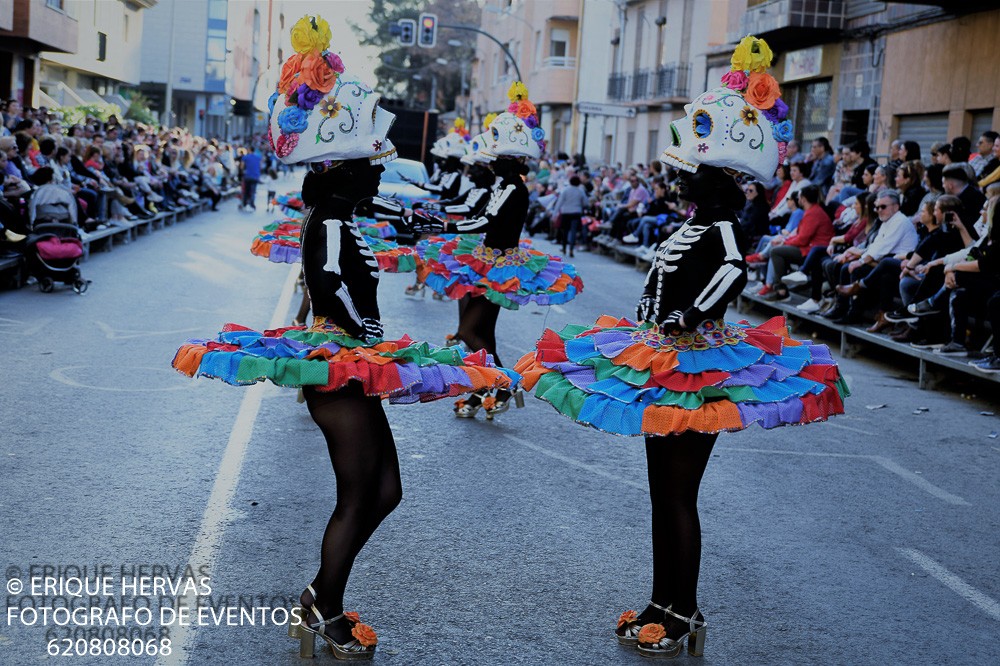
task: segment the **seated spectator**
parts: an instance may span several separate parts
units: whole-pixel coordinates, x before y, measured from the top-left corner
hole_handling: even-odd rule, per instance
[[[873,271],[880,261],[885,257],[913,251],[917,247],[918,235],[912,223],[900,210],[900,194],[894,190],[885,190],[877,196],[875,208],[881,223],[876,234],[860,257],[849,264],[849,282],[837,285],[838,302],[836,308],[830,317],[835,323],[846,324],[859,323],[862,319],[864,303],[856,298],[861,291],[860,281]]]
[[[818,137],[812,141],[810,155],[811,161],[810,181],[819,187],[824,197],[832,185],[836,166],[831,145],[826,137]]]
[[[937,142],[932,145],[931,152],[933,163],[939,164],[943,166],[947,166],[955,162],[952,156],[952,147],[950,143],[944,142]]]
[[[32,228],[37,220],[46,220],[66,222],[76,225],[78,220],[77,215],[77,203],[72,193],[68,191],[62,186],[52,183],[53,171],[52,167],[41,167],[35,173],[35,183],[39,186],[31,197],[28,204],[29,220]]]
[[[651,195],[633,170],[628,180],[630,188],[627,199],[616,207],[610,219],[611,225],[611,237],[621,240],[626,235],[627,223],[638,216],[637,208],[642,204],[648,203]]]
[[[804,188],[812,184],[808,177],[810,170],[810,164],[803,162],[790,164],[789,171],[791,183],[783,199],[776,203],[776,204],[769,213],[769,218],[773,220],[789,215],[790,211],[787,203],[789,196],[800,191]]]
[[[680,219],[682,208],[675,202],[670,201],[668,197],[668,187],[665,182],[659,181],[654,184],[654,198],[645,209],[642,216],[629,224],[633,225],[633,231],[622,240],[626,243],[640,243],[645,247],[651,247],[666,239],[665,229]]]
[[[899,153],[899,158],[901,162],[906,162],[915,160],[920,161],[921,159],[921,151],[919,143],[912,141],[903,141]]]
[[[972,152],[972,145],[970,139],[964,136],[952,138],[951,143],[952,150],[951,152],[953,161],[959,163],[968,163]]]
[[[976,174],[977,179],[984,178],[1000,167],[1000,159],[998,159],[994,150],[997,139],[1000,138],[1000,134],[989,129],[979,137],[977,144],[977,152],[970,157],[969,163],[973,168]]]
[[[763,185],[753,180],[743,188],[747,199],[745,207],[740,214],[739,221],[746,237],[752,244],[768,232],[769,228],[768,211],[768,205]]]
[[[805,212],[801,207],[799,198],[800,192],[795,192],[788,198],[787,205],[790,213],[784,226],[770,225],[768,229],[771,233],[760,236],[755,252],[747,256],[746,260],[748,264],[768,263],[771,251],[776,245],[780,245],[784,238],[789,237],[795,233]]]
[[[1000,182],[1000,137],[994,140],[991,155],[991,159],[984,170],[982,179],[978,183],[979,187],[984,188],[993,183]],[[989,165],[997,164],[993,170],[989,170]]]
[[[973,182],[974,172],[970,177],[971,167],[966,163],[948,165],[943,172],[943,185],[946,193],[956,196],[962,201],[963,209],[959,215],[967,230],[974,235],[973,225],[979,217],[986,198]]]
[[[801,222],[794,235],[784,238],[774,238],[764,287],[757,294],[770,300],[779,301],[789,300],[788,290],[780,283],[780,279],[787,273],[791,264],[800,265],[814,247],[826,247],[834,235],[832,220],[820,204],[820,189],[812,184],[800,190],[799,200],[804,212]]]
[[[891,142],[887,164],[897,170],[903,161],[900,157],[900,151],[903,143],[901,139],[896,139]]]
[[[902,197],[901,209],[904,214],[911,218],[918,214],[928,192],[921,185],[924,175],[924,168],[922,162],[915,160],[903,162],[895,173],[895,187]]]

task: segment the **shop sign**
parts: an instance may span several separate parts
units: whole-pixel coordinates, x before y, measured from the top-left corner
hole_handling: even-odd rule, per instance
[[[821,74],[823,46],[817,46],[785,53],[785,65],[784,82],[816,77]]]

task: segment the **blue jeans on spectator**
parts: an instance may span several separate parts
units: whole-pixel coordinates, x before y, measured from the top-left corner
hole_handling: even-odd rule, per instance
[[[845,185],[837,196],[835,200],[837,203],[841,203],[845,200],[860,193],[865,191],[864,189],[851,185]]]
[[[581,223],[582,213],[562,213],[560,216],[560,225],[565,233],[562,251],[564,254],[568,245],[571,257],[576,244],[577,236],[581,229]]]

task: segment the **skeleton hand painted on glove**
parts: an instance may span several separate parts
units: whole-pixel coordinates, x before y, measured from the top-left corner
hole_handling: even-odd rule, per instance
[[[438,212],[441,210],[440,204],[436,202],[422,202],[421,208],[425,211]]]
[[[371,318],[362,318],[362,325],[364,329],[366,337],[371,338],[382,338],[384,334],[383,326],[379,320]]]
[[[655,307],[655,298],[650,295],[643,295],[640,299],[636,307],[636,318],[640,321],[648,321],[653,315]]]
[[[665,329],[675,329],[679,328],[682,329],[686,328],[683,313],[678,310],[674,310],[667,315],[660,323],[660,326]]]
[[[416,233],[421,234],[439,233],[445,229],[445,221],[439,218],[430,215],[426,215],[421,212],[415,211],[409,220],[411,229]]]

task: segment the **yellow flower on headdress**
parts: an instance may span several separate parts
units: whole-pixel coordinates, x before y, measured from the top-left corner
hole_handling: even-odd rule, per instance
[[[765,41],[749,35],[742,39],[735,49],[731,60],[732,70],[737,71],[764,72],[771,64],[773,53]]]
[[[484,120],[484,129],[488,129],[494,120],[499,116],[494,112],[487,115]]]
[[[291,45],[296,52],[304,54],[323,51],[329,48],[332,35],[328,22],[318,16],[305,16],[297,21],[291,30]]]
[[[465,128],[466,124],[463,118],[457,117],[454,122],[454,129],[459,132]]]
[[[507,94],[510,101],[515,102],[528,99],[528,91],[525,85],[519,81],[515,81],[510,87]]]

